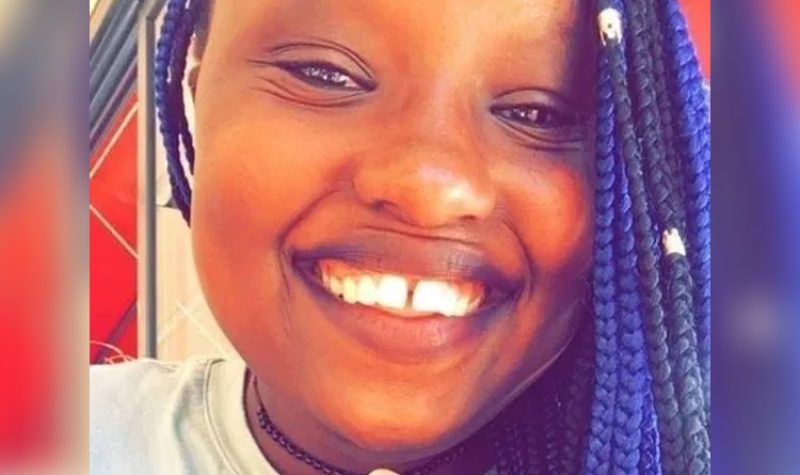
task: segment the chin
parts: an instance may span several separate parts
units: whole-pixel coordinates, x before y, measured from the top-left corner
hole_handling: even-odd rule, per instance
[[[460,441],[459,432],[447,427],[439,425],[431,425],[429,420],[421,424],[387,424],[380,421],[374,422],[370,420],[358,419],[353,419],[346,427],[338,427],[341,436],[347,438],[352,444],[369,453],[377,453],[394,454],[401,458],[405,453],[414,454],[413,458],[420,458],[420,453],[424,456],[436,454],[445,450]]]
[[[404,453],[413,454],[417,457],[441,452],[461,441],[464,437],[464,414],[457,410],[458,405],[456,401],[449,404],[429,404],[421,397],[376,401],[373,395],[343,397],[343,392],[337,404],[332,402],[323,409],[325,417],[334,431],[354,445],[367,452],[393,454],[401,459]]]

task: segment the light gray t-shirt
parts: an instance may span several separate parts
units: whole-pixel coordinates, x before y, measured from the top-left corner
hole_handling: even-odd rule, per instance
[[[116,365],[91,367],[90,379],[90,473],[96,475],[280,475],[264,458],[248,427],[243,402],[245,364],[240,360],[206,359],[173,364],[152,360],[142,360]],[[485,475],[495,475],[494,470]]]
[[[243,405],[245,366],[241,360],[208,359],[172,364],[148,359],[116,365],[92,367],[90,375],[90,473],[94,475],[280,475],[264,458],[248,428]]]

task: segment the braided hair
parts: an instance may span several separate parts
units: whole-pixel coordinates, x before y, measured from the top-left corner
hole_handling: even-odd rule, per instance
[[[710,474],[710,114],[698,60],[677,0],[596,0],[601,42],[598,59],[595,225],[591,303],[575,338],[558,362],[482,431],[493,440],[496,468],[501,475],[553,474]],[[183,105],[183,81],[191,35],[206,38],[212,0],[168,0],[155,61],[155,98],[175,204],[189,223],[192,193],[188,177],[194,166],[194,149]]]

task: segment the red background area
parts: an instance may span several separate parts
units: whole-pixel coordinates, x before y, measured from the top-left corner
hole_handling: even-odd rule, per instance
[[[794,100],[800,104],[800,37],[798,37],[798,25],[800,25],[800,0],[761,0],[765,7],[767,24],[772,27],[765,30],[774,36],[770,39],[778,49],[776,57],[783,66],[781,73],[786,75],[786,83],[794,94]]]
[[[14,167],[10,176],[3,177],[0,187],[0,287],[0,394],[0,471],[10,469],[9,465],[52,454],[56,426],[55,420],[62,384],[59,362],[63,360],[60,337],[64,334],[65,322],[58,318],[66,315],[62,294],[65,290],[62,280],[67,265],[63,232],[67,223],[66,208],[59,208],[68,193],[66,166],[70,165],[63,157],[63,138],[52,129],[46,118],[29,136],[22,138],[22,147],[12,163],[3,164]]]
[[[137,166],[138,114],[134,109],[138,109],[137,98],[133,93],[125,102],[118,113],[104,140],[100,143],[90,161],[90,169],[97,169],[90,181],[90,203],[94,209],[90,214],[90,341],[103,342],[116,346],[127,355],[137,355],[136,318],[124,318],[135,304],[137,292],[137,258],[119,241],[123,239],[127,247],[136,250],[137,234]],[[90,357],[92,361],[115,355],[99,345],[93,343],[90,347]]]
[[[681,3],[688,21],[693,41],[697,49],[703,72],[707,78],[711,79],[711,48],[710,27],[711,21],[710,0],[682,0]]]

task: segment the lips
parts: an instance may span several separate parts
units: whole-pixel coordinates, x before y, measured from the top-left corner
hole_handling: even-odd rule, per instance
[[[331,324],[373,349],[399,356],[413,357],[477,342],[490,323],[507,312],[518,293],[520,280],[506,275],[479,249],[469,244],[439,239],[420,239],[389,233],[372,233],[351,238],[344,242],[327,243],[308,250],[298,250],[291,253],[292,264],[318,304],[322,314]]]

